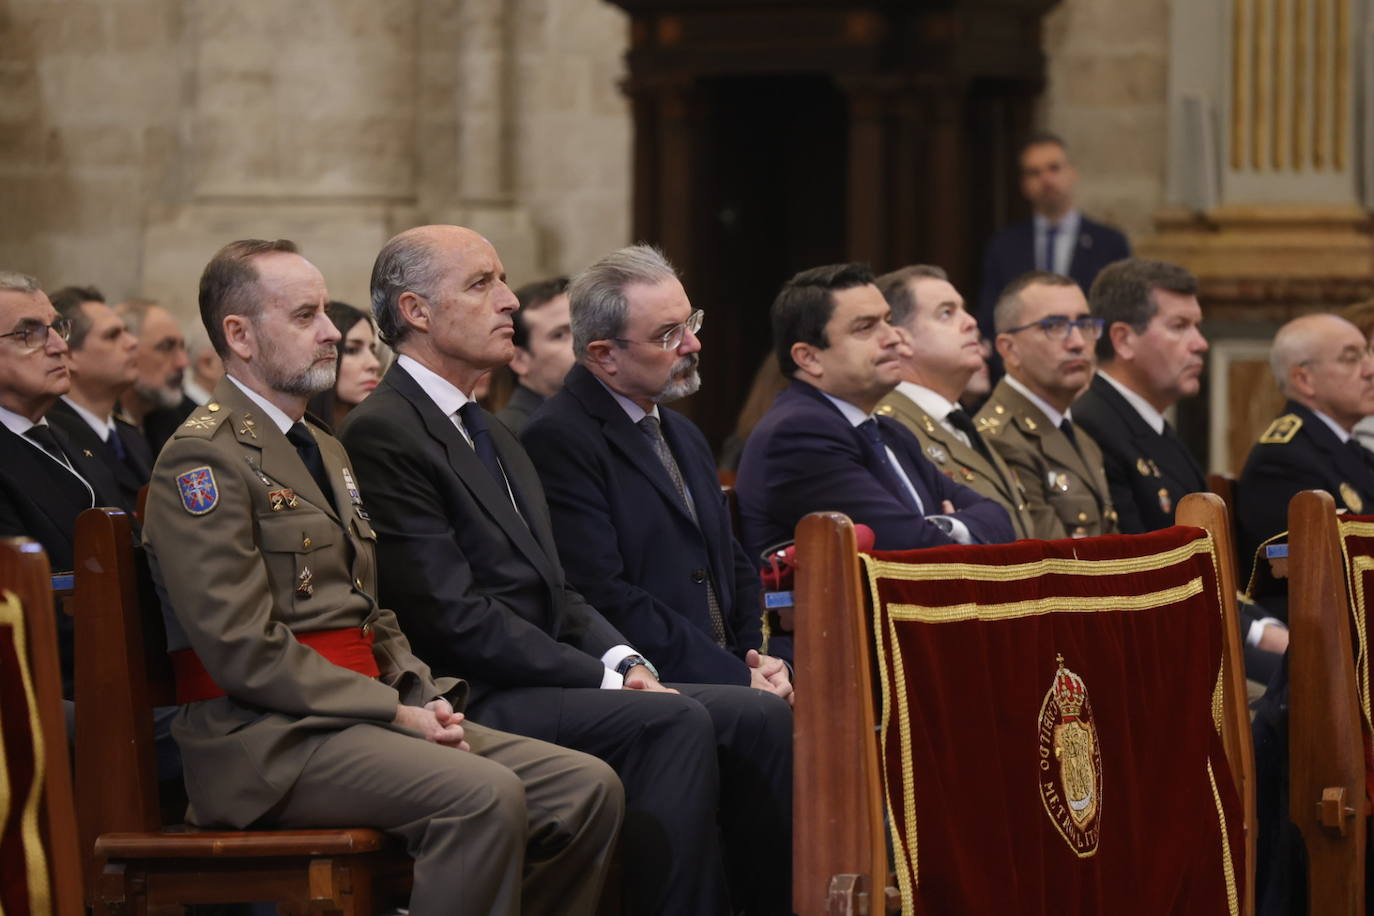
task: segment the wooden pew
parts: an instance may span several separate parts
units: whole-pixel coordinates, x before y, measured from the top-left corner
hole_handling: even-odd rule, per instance
[[[50,913],[59,916],[80,916],[84,913],[83,894],[55,622],[48,561],[39,543],[26,538],[0,539],[0,694],[3,698],[0,734],[0,770],[4,776],[4,790],[0,795],[0,809],[14,816],[12,833],[7,829],[2,842],[8,863],[18,862],[24,874],[11,876],[0,890],[0,907],[11,913]]]
[[[1328,916],[1365,913],[1365,871],[1368,810],[1359,678],[1355,646],[1359,640],[1347,590],[1347,571],[1334,499],[1325,491],[1305,491],[1294,497],[1289,506],[1289,549],[1288,564],[1290,644],[1288,654],[1289,690],[1289,817],[1302,833],[1307,857],[1308,912]]]
[[[78,812],[82,842],[89,858],[90,901],[97,915],[161,905],[277,901],[288,905],[290,912],[372,914],[375,892],[383,886],[403,890],[409,879],[410,859],[380,832],[369,829],[258,831],[200,831],[180,825],[163,825],[159,812],[152,727],[153,707],[173,703],[174,686],[163,640],[160,610],[151,590],[140,550],[136,559],[128,516],[114,508],[85,511],[76,522],[76,656]]]
[[[803,520],[797,530],[797,668],[802,682],[827,685],[822,692],[799,691],[795,709],[794,846],[793,909],[801,916],[896,912],[901,904],[890,877],[884,821],[884,791],[880,748],[875,738],[878,722],[872,625],[851,522],[838,513],[816,513]],[[1253,913],[1255,823],[1252,750],[1234,599],[1236,579],[1225,507],[1213,494],[1192,494],[1179,505],[1179,523],[1205,528],[1214,539],[1220,612],[1222,704],[1221,741],[1239,796],[1244,828],[1244,860],[1234,878],[1240,888],[1238,913]]]

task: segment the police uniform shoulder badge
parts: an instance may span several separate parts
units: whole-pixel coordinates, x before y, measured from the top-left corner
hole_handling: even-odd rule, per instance
[[[1359,494],[1351,484],[1347,482],[1341,482],[1339,486],[1339,492],[1342,500],[1346,506],[1352,513],[1361,514],[1363,510],[1363,501]]]
[[[1276,418],[1260,437],[1258,441],[1262,444],[1285,444],[1291,441],[1303,425],[1303,420],[1297,415],[1290,413]]]
[[[1044,807],[1052,823],[1076,855],[1081,858],[1091,857],[1097,851],[1100,827],[1103,776],[1100,749],[1086,684],[1080,676],[1066,668],[1060,654],[1052,683],[1044,698],[1039,716],[1039,788]]]
[[[202,466],[191,470],[178,476],[176,482],[184,509],[193,515],[203,515],[213,510],[217,506],[219,494],[213,472],[208,466]]]

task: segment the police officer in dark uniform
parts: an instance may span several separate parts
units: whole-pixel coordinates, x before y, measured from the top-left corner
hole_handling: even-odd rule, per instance
[[[1272,422],[1251,450],[1237,488],[1238,517],[1242,557],[1252,556],[1262,541],[1287,530],[1288,503],[1295,494],[1306,489],[1325,489],[1335,498],[1337,506],[1355,514],[1374,513],[1374,456],[1350,434],[1359,419],[1374,412],[1374,362],[1363,335],[1352,323],[1332,314],[1315,314],[1294,319],[1277,332],[1271,353],[1271,365],[1281,391],[1289,398],[1282,414]]]

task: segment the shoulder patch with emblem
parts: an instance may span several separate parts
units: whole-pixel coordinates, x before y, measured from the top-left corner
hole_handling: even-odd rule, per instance
[[[175,479],[184,508],[192,515],[203,515],[213,510],[218,502],[218,492],[212,469],[207,466],[202,466],[183,473]]]
[[[1289,413],[1275,419],[1260,437],[1258,441],[1262,444],[1285,444],[1291,441],[1303,425],[1303,420],[1299,416]]]

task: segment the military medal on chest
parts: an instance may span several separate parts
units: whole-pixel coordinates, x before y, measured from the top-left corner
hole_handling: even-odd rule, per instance
[[[1352,513],[1359,514],[1363,512],[1363,501],[1359,494],[1351,484],[1347,482],[1342,482],[1339,486],[1339,492],[1343,502]]]
[[[930,459],[936,463],[942,465],[948,461],[950,455],[942,446],[932,443],[926,447],[926,452]]]
[[[363,506],[359,491],[348,467],[343,467],[341,470],[347,492],[351,503],[356,509],[359,516],[365,520],[370,520],[370,517]]]

